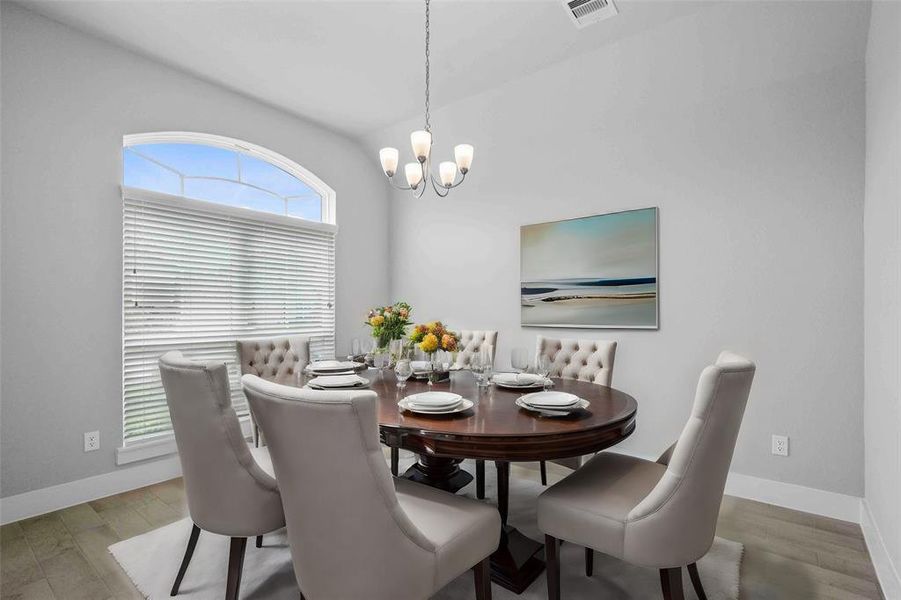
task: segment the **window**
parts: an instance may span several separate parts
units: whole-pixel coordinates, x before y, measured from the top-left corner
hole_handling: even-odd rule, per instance
[[[227,362],[229,370],[233,405],[240,416],[247,411],[235,357],[236,338],[280,336],[288,333],[310,335],[313,353],[334,354],[334,303],[335,257],[334,192],[314,176],[283,157],[243,142],[198,134],[149,134],[126,137],[123,152],[123,270],[123,436],[125,445],[171,437],[171,424],[157,366],[158,358],[167,351],[180,350],[193,359]]]

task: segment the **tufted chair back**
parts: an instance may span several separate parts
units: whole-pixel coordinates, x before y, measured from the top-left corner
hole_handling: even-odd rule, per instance
[[[491,346],[491,359],[493,364],[495,356],[495,351],[497,339],[497,331],[485,330],[463,330],[461,334],[459,347],[460,349],[454,366],[459,369],[464,369],[468,368],[473,356],[479,354],[484,346]]]
[[[310,342],[308,337],[302,336],[288,336],[278,338],[237,340],[236,344],[237,356],[242,375],[251,374],[276,383],[289,384],[295,380],[296,372],[307,366],[310,361]]]
[[[308,337],[299,335],[274,338],[236,340],[237,359],[242,375],[250,374],[275,383],[290,384],[295,380],[298,372],[306,367],[310,361],[310,341]],[[254,444],[258,447],[264,444],[256,419],[251,408],[250,412]]]
[[[536,356],[546,355],[552,359],[551,377],[557,377],[580,380],[610,387],[612,380],[614,361],[617,342],[604,340],[590,340],[554,339],[538,336]]]
[[[181,462],[190,516],[196,525],[204,530],[232,537],[245,537],[276,530],[285,524],[277,482],[263,470],[256,461],[244,438],[238,418],[231,404],[228,373],[225,363],[196,362],[186,358],[180,352],[172,351],[159,358],[159,368]]]

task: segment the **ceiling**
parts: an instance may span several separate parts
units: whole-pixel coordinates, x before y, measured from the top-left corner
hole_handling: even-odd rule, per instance
[[[162,62],[356,137],[422,113],[424,77],[424,3],[419,1],[209,1],[175,2],[150,0],[86,1],[21,0],[22,4],[39,13]],[[713,3],[685,0],[663,2],[618,0],[619,16],[579,30],[572,24],[560,0],[504,1],[434,0],[431,10],[432,62],[432,105],[438,107],[480,92],[504,82],[703,9]]]

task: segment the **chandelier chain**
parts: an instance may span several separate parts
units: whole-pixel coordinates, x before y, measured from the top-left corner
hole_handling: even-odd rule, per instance
[[[425,0],[425,88],[425,130],[430,132],[430,0]]]

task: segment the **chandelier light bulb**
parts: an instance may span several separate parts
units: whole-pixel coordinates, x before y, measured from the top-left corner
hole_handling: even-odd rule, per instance
[[[430,132],[422,130],[412,132],[410,138],[413,151],[415,158],[420,162],[424,162],[428,159],[432,141],[432,137]]]
[[[472,164],[474,148],[469,144],[462,144],[455,146],[454,151],[456,165],[464,176],[469,170]]]
[[[388,177],[392,177],[396,173],[399,157],[398,149],[389,147],[387,147],[380,150],[379,155],[382,168],[385,173]]]
[[[453,162],[450,161],[440,162],[439,169],[440,182],[446,187],[451,187],[456,177],[457,165]]]
[[[406,163],[405,168],[405,173],[407,182],[411,187],[415,189],[421,181],[423,176],[422,173],[422,167],[420,163],[414,163]]]

